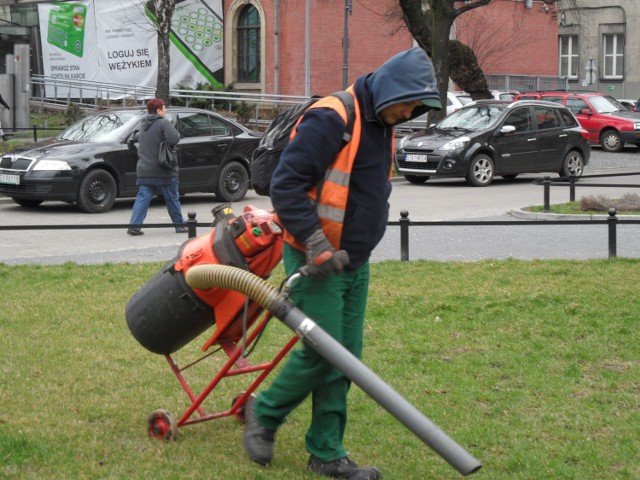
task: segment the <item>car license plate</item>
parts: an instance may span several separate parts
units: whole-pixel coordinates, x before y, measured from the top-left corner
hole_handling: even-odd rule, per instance
[[[15,185],[19,185],[20,183],[20,175],[0,174],[0,183],[7,184]]]
[[[429,157],[425,154],[407,154],[406,157],[406,161],[409,162],[422,163],[426,163]]]

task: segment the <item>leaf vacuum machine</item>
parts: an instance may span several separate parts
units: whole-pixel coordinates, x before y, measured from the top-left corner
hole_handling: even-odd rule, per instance
[[[295,272],[277,288],[266,281],[281,259],[283,243],[282,230],[274,220],[274,212],[250,206],[245,207],[242,214],[235,216],[230,208],[223,206],[213,210],[214,219],[212,231],[206,235],[188,240],[181,246],[179,254],[132,296],[126,307],[126,318],[130,331],[138,342],[149,351],[163,355],[190,401],[187,410],[177,419],[167,409],[155,410],[148,418],[148,435],[156,440],[175,440],[181,427],[210,420],[232,416],[243,422],[245,403],[261,383],[296,344],[300,338],[346,376],[464,476],[478,471],[483,465],[472,456],[293,304],[288,295],[291,286],[305,271]],[[296,333],[271,360],[255,364],[250,363],[246,354],[254,349],[269,321],[274,316]],[[211,413],[204,410],[203,403],[224,378],[249,374],[252,379],[247,387],[232,399],[230,408]],[[226,358],[209,383],[200,391],[195,391],[186,380],[184,372],[219,351],[225,352]],[[209,329],[214,329],[202,347],[203,355],[182,367],[174,360],[174,353]]]
[[[187,240],[180,248],[178,255],[168,263],[130,298],[126,308],[126,318],[130,331],[138,342],[149,351],[163,355],[192,403],[178,420],[166,410],[153,411],[148,420],[148,433],[154,439],[176,439],[178,427],[232,415],[242,421],[244,403],[261,382],[295,344],[298,337],[293,337],[272,361],[251,365],[245,354],[257,340],[270,318],[270,313],[242,293],[232,290],[213,287],[203,288],[192,288],[186,283],[185,276],[190,269],[198,265],[227,265],[251,272],[261,278],[268,278],[281,259],[283,242],[281,229],[274,221],[274,212],[247,205],[241,215],[235,216],[228,206],[224,205],[213,210],[214,218],[213,228],[208,234]],[[253,374],[254,379],[242,394],[233,399],[231,409],[212,413],[204,411],[203,402],[225,377]],[[219,350],[228,358],[201,392],[195,392],[185,377],[185,371]],[[202,347],[203,356],[185,366],[179,366],[173,354],[209,329],[213,332]]]

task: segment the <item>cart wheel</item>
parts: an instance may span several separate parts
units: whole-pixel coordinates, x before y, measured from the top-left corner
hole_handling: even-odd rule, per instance
[[[246,401],[245,404],[241,405],[238,409],[234,414],[236,419],[239,423],[244,424],[245,422],[245,409]],[[232,399],[231,406],[233,407],[237,401],[244,393],[245,392],[241,392]]]
[[[148,433],[151,438],[157,440],[176,440],[178,436],[178,431],[177,424],[173,416],[167,410],[155,410],[148,418]]]

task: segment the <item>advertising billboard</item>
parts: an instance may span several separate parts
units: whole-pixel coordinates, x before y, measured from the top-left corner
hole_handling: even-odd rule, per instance
[[[73,2],[60,2],[38,5],[41,32],[44,76],[69,80],[90,81],[112,84],[145,86],[155,88],[158,64],[155,2],[151,0],[145,3],[135,0],[82,0]],[[221,0],[177,0],[171,25],[170,40],[170,87],[183,86],[192,87],[199,83],[221,84],[223,61],[223,16]],[[48,86],[46,97],[65,97],[69,94],[68,89],[58,87],[54,89]]]

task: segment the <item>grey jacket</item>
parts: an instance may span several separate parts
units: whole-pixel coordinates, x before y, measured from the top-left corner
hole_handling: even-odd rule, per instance
[[[168,178],[178,176],[178,167],[172,170],[166,169],[160,166],[158,159],[160,144],[164,135],[169,145],[174,146],[180,141],[180,134],[172,124],[168,120],[157,114],[148,114],[142,121],[139,136],[138,150],[137,177],[153,177]]]

